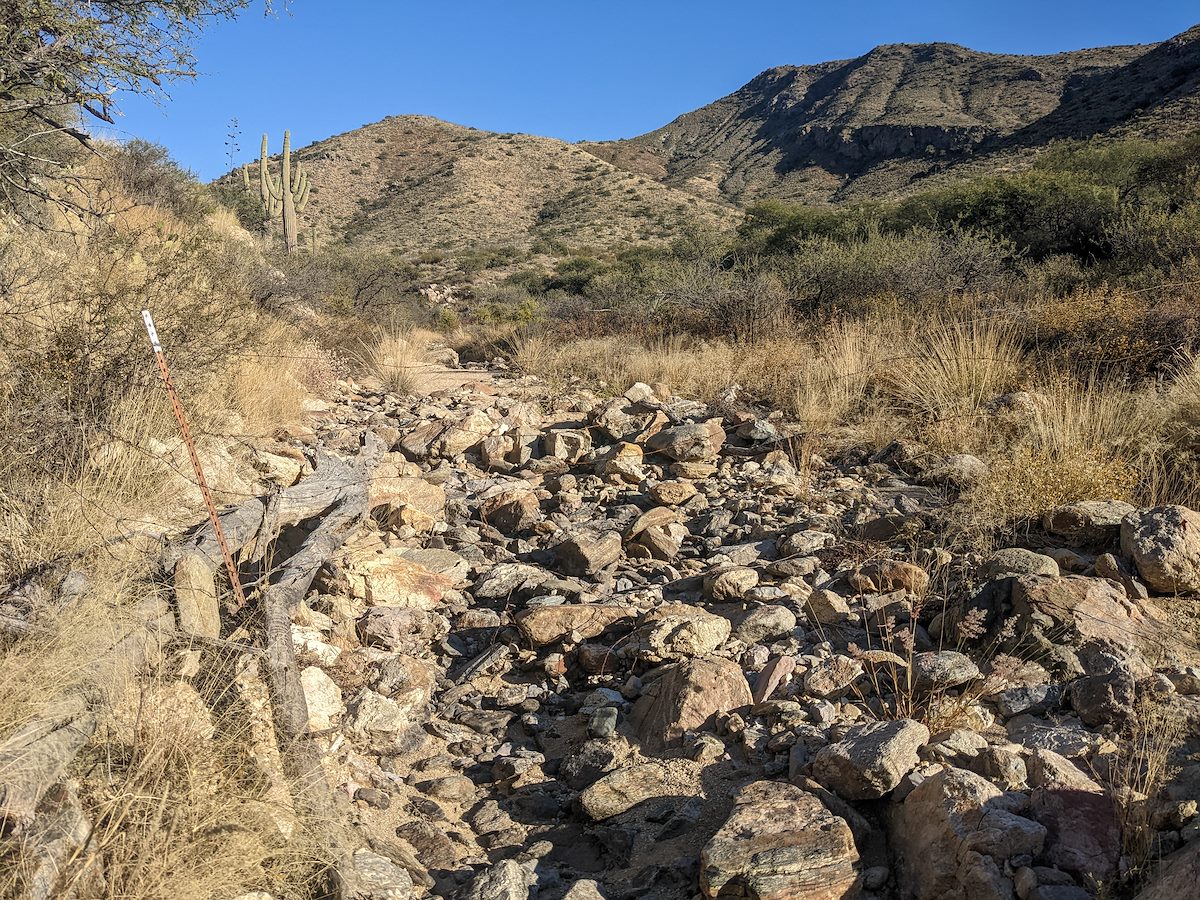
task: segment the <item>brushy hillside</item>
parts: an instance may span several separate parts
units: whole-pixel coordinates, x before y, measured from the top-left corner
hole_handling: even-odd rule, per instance
[[[977,533],[1027,524],[1060,503],[1118,496],[1145,502],[1197,502],[1197,362],[1200,334],[1194,299],[1200,268],[1199,140],[1190,137],[1166,143],[1135,139],[1058,144],[1026,173],[972,180],[891,203],[825,210],[774,201],[754,205],[738,233],[683,240],[667,250],[628,252],[606,261],[569,257],[550,273],[526,270],[510,277],[506,301],[534,307],[540,326],[525,326],[507,340],[522,368],[567,382],[572,376],[606,383],[619,392],[638,380],[713,399],[728,395],[779,410],[833,446],[880,449],[895,441],[915,441],[939,452],[969,453],[996,464],[963,508]]]
[[[318,244],[344,239],[348,244],[411,253],[504,247],[519,252],[565,246],[614,246],[668,240],[689,226],[718,226],[737,222],[737,213],[726,204],[705,200],[620,169],[578,147],[551,139],[518,134],[495,134],[419,116],[396,116],[311,145],[295,153],[311,173],[313,188],[306,223],[316,225]],[[241,178],[236,172],[222,182],[237,192]]]

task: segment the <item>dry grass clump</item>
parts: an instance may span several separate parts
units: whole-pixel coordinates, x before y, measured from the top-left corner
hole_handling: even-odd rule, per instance
[[[1136,886],[1149,871],[1158,854],[1153,816],[1158,795],[1177,770],[1176,754],[1184,740],[1186,731],[1186,717],[1168,703],[1141,697],[1137,703],[1118,740],[1118,749],[1110,776],[1121,834],[1123,859],[1128,861],[1127,879]]]
[[[385,390],[400,395],[409,395],[419,392],[422,381],[421,371],[428,368],[426,349],[433,334],[400,320],[374,327],[369,337],[361,341],[360,351],[357,355],[359,364],[367,371],[379,380]]]
[[[1139,479],[1139,474],[1124,461],[1097,449],[1078,449],[1070,454],[1056,455],[1047,451],[1022,447],[1010,456],[995,460],[985,481],[967,497],[968,503],[980,523],[1000,525],[1036,519],[1055,506],[1091,499],[1133,500]]]
[[[1036,518],[1053,506],[1091,499],[1119,499],[1135,502],[1142,501],[1148,473],[1160,468],[1171,449],[1162,437],[1165,426],[1174,419],[1174,408],[1149,392],[1135,391],[1094,377],[1085,382],[1059,379],[1030,394],[1032,408],[1003,453],[995,453],[988,478],[967,498],[983,522],[1008,523]]]
[[[305,421],[305,403],[312,398],[329,398],[335,393],[337,380],[346,374],[345,365],[336,354],[319,346],[314,340],[304,337],[298,329],[263,317],[260,327],[261,343],[231,360],[225,370],[212,379],[201,400],[196,404],[199,414],[208,418],[206,425],[208,431],[256,436],[267,436]]]
[[[937,322],[912,334],[908,351],[889,365],[880,378],[880,391],[895,404],[902,415],[916,424],[922,436],[937,448],[946,447],[959,450],[985,442],[989,407],[998,396],[1016,387],[1025,371],[1025,364],[1018,340],[1011,327],[995,320]]]

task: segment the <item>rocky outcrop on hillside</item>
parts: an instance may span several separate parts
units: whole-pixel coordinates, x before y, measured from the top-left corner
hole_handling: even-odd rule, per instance
[[[781,197],[820,203],[895,196],[949,172],[950,179],[1028,164],[1029,156],[1055,140],[1118,133],[1175,135],[1196,127],[1200,92],[1200,31],[1194,29],[1160,44],[1095,48],[1042,56],[986,53],[947,43],[884,45],[853,59],[768,69],[733,93],[649,133],[627,140],[586,145],[591,153],[699,194],[745,202],[764,197]]]
[[[1137,781],[1126,735],[1143,734],[1152,714],[1194,736],[1200,723],[1200,653],[1181,625],[1196,609],[1190,581],[1200,563],[1190,510],[1092,502],[1054,510],[1025,546],[966,553],[945,539],[954,493],[983,466],[977,460],[936,458],[904,444],[834,460],[794,452],[785,423],[750,407],[708,406],[644,384],[613,398],[478,373],[428,397],[402,398],[351,383],[316,423],[313,439],[330,459],[372,456],[368,508],[289,614],[307,731],[351,842],[345,895],[361,898],[858,898],[1087,900],[1130,873],[1136,841],[1148,841],[1155,858],[1178,851],[1162,885],[1193,867],[1200,842],[1200,765],[1186,760],[1196,748],[1179,737],[1163,784]],[[263,660],[248,651],[241,664],[253,671]],[[1151,879],[1145,898],[1167,897]]]

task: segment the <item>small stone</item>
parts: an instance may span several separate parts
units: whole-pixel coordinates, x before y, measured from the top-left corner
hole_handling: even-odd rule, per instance
[[[646,800],[664,795],[668,792],[669,770],[665,763],[649,762],[614,771],[605,775],[581,793],[579,799],[584,812],[593,820],[600,821],[620,814]]]
[[[765,605],[754,609],[747,614],[739,624],[734,635],[742,643],[752,645],[768,640],[790,635],[797,625],[797,618],[791,610],[782,605]]]
[[[620,560],[622,548],[621,534],[614,531],[574,537],[558,545],[555,549],[556,558],[561,569],[568,574],[579,576],[592,575]]]
[[[914,654],[911,665],[914,676],[914,685],[917,690],[926,692],[946,689],[956,687],[980,677],[980,671],[973,661],[963,654],[955,651],[932,651]]]
[[[726,439],[726,434],[720,426],[719,420],[712,420],[705,423],[698,423],[667,428],[651,437],[647,442],[648,449],[664,454],[673,460],[684,462],[705,462],[717,457]]]
[[[983,581],[987,581],[1025,575],[1046,575],[1056,577],[1060,575],[1060,568],[1058,563],[1050,557],[1021,548],[1008,548],[997,551],[978,568],[978,577]]]
[[[591,715],[588,725],[588,733],[590,737],[598,739],[607,739],[615,733],[618,719],[618,709],[611,707],[601,707]]]
[[[743,567],[733,567],[716,572],[704,577],[704,590],[707,597],[717,603],[739,601],[759,583],[759,573],[755,569]]]
[[[534,606],[521,611],[516,616],[517,624],[523,635],[536,646],[542,646],[559,641],[573,634],[583,640],[598,636],[614,624],[630,616],[632,612],[628,608],[609,604],[564,604],[555,606]]]
[[[834,699],[844,696],[864,672],[863,665],[857,660],[844,656],[835,656],[814,666],[806,673],[804,681],[804,690],[809,695],[825,699]]]
[[[650,490],[651,496],[659,503],[669,506],[677,506],[686,502],[697,494],[697,488],[693,482],[684,480],[672,480],[657,483]]]
[[[332,727],[333,722],[341,717],[346,708],[343,702],[341,689],[320,667],[308,666],[301,671],[300,679],[308,711],[308,727],[310,732],[323,731]]]
[[[354,799],[364,803],[368,806],[375,809],[386,810],[390,808],[391,802],[390,796],[384,791],[372,788],[367,788],[363,787],[356,790],[354,794]]]
[[[827,589],[820,589],[812,592],[805,604],[805,610],[811,619],[817,624],[829,626],[838,626],[850,623],[854,617],[847,598]]]

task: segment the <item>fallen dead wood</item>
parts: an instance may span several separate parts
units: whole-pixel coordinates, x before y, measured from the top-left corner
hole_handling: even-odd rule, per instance
[[[163,639],[174,632],[173,617],[166,603],[159,598],[152,597],[143,602],[127,626],[114,625],[114,640],[109,649],[80,673],[74,686],[47,706],[40,715],[0,742],[0,833],[20,831],[33,822],[39,804],[48,790],[60,780],[81,749],[88,743],[104,713],[111,707],[115,694],[143,669],[148,658],[161,648]]]
[[[285,771],[294,786],[296,808],[320,829],[327,849],[332,856],[343,894],[350,875],[350,861],[354,847],[343,813],[336,807],[334,792],[326,780],[320,748],[308,727],[308,709],[291,632],[293,610],[301,603],[318,570],[331,558],[369,513],[369,479],[379,449],[368,446],[368,451],[353,465],[339,461],[337,465],[326,462],[325,467],[340,469],[325,481],[339,486],[335,503],[326,510],[319,523],[284,566],[279,575],[260,595],[267,649],[267,664],[278,743],[283,756]],[[286,521],[288,506],[280,503],[278,521]],[[301,504],[292,504],[291,509],[302,509]]]
[[[287,773],[294,786],[296,807],[321,829],[340,878],[349,877],[350,833],[335,805],[334,794],[325,780],[320,750],[308,733],[308,714],[291,635],[291,613],[302,600],[319,568],[336,552],[369,511],[369,480],[382,448],[369,434],[363,454],[349,461],[318,450],[316,470],[309,479],[268,499],[252,498],[220,517],[233,548],[263,547],[286,528],[311,519],[319,522],[258,597],[263,616],[268,674],[276,733]],[[159,597],[147,599],[125,627],[116,629],[111,647],[82,673],[76,686],[43,710],[39,716],[0,742],[0,833],[25,832],[36,819],[40,805],[53,786],[60,782],[111,706],[117,691],[142,671],[153,653],[186,641],[231,650],[236,646],[214,635],[179,634],[171,608]],[[168,572],[185,556],[202,558],[214,574],[222,559],[212,528],[205,525],[165,551],[163,561]],[[14,620],[4,627],[13,637],[37,638],[38,627]]]

